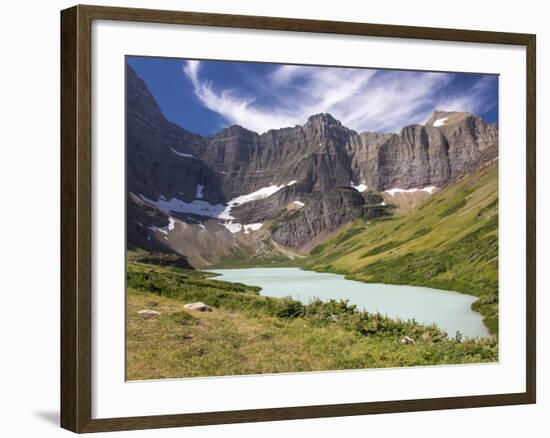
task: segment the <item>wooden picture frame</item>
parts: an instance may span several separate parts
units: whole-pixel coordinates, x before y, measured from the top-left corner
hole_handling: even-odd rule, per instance
[[[536,176],[535,155],[536,121],[536,80],[535,75],[536,35],[526,34],[310,20],[283,18],[88,6],[79,5],[61,12],[61,427],[76,432],[91,432],[282,420],[462,408],[536,403],[536,302],[535,265]],[[302,32],[364,36],[517,45],[526,47],[526,109],[527,180],[526,291],[526,392],[519,393],[325,405],[121,418],[92,419],[92,299],[91,276],[92,220],[92,158],[91,154],[92,112],[91,72],[92,68],[91,29],[93,20],[106,20]]]

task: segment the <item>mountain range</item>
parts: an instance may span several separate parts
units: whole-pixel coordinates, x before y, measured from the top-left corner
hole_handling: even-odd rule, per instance
[[[407,209],[469,173],[498,158],[498,127],[471,113],[435,111],[425,123],[405,126],[397,133],[360,133],[348,128],[329,114],[313,114],[304,125],[270,130],[261,134],[236,125],[210,136],[196,135],[167,120],[145,84],[131,67],[127,66],[126,148],[127,152],[127,246],[153,252],[174,253],[195,267],[202,267],[231,258],[267,259],[295,257],[306,254],[340,228],[358,218],[368,221],[389,217],[398,209]]]

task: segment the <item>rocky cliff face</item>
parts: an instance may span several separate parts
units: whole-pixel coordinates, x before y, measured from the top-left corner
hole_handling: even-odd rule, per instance
[[[404,127],[398,134],[380,134],[364,133],[360,135],[362,147],[351,151],[355,174],[370,187],[379,191],[395,188],[407,189],[428,186],[441,186],[463,173],[467,166],[491,155],[493,159],[498,153],[498,127],[494,124],[488,124],[479,117],[469,113],[435,111],[425,125],[412,125]]]
[[[366,177],[378,191],[397,187],[406,189],[433,185],[440,186],[446,183],[451,177],[451,164],[449,159],[447,143],[442,133],[436,128],[418,125],[405,126],[398,135],[392,136],[378,148],[376,163],[372,172]]]
[[[362,216],[365,200],[355,189],[340,187],[312,198],[308,204],[301,209],[289,214],[287,218],[274,226],[273,238],[276,242],[289,247],[302,247],[321,233],[329,233],[335,230],[340,226]]]
[[[399,134],[358,133],[345,127],[327,113],[311,116],[305,125],[275,130],[259,135],[239,126],[229,128],[201,143],[203,150],[197,150],[197,154],[219,175],[222,189],[227,199],[273,184],[282,184],[295,179],[302,182],[307,192],[324,192],[340,186],[365,183],[370,189],[381,191],[396,187],[405,189],[432,185],[440,186],[462,173],[467,165],[480,159],[488,148],[496,148],[498,141],[498,130],[495,124],[488,124],[478,117],[468,113],[455,113],[436,111],[425,125],[412,125],[404,127]]]
[[[447,154],[450,165],[450,172],[451,178],[459,176],[467,166],[481,159],[485,159],[487,155],[493,158],[497,156],[498,152],[498,127],[494,124],[487,124],[483,119],[470,113],[458,112],[450,112],[436,111],[426,123],[426,127],[436,127],[444,137],[447,143]]]
[[[224,202],[225,198],[221,189],[217,174],[210,169],[206,163],[193,154],[193,146],[201,143],[202,138],[166,120],[156,102],[149,92],[145,84],[128,65],[127,70],[127,135],[126,139],[127,161],[127,185],[130,192],[143,195],[150,199],[158,200],[161,196],[167,199],[174,197],[187,201],[195,199],[198,185],[204,186],[203,198],[213,203]]]
[[[209,138],[196,135],[166,120],[143,81],[127,66],[127,171],[128,201],[128,243],[141,247],[170,250],[189,256],[194,250],[185,246],[192,241],[201,242],[202,254],[209,248],[224,247],[224,252],[231,253],[237,233],[248,234],[242,241],[253,246],[253,234],[261,227],[263,240],[269,223],[277,223],[270,238],[285,246],[302,247],[314,238],[364,214],[364,198],[352,186],[360,186],[359,190],[383,191],[395,188],[409,189],[443,185],[462,173],[496,157],[498,153],[498,128],[472,114],[436,111],[425,125],[408,125],[396,134],[358,133],[344,126],[329,114],[312,115],[303,126],[271,130],[261,135],[239,126],[232,126]],[[194,234],[209,233],[209,239],[196,238]],[[184,229],[186,238],[171,235]],[[174,228],[175,219],[181,224]]]
[[[259,135],[239,126],[233,126],[212,137],[205,139],[203,151],[197,151],[203,161],[219,174],[225,197],[232,198],[272,184],[285,184],[294,180],[300,181],[307,192],[316,191],[323,192],[340,185],[348,185],[352,177],[350,156],[347,149],[352,137],[358,145],[360,140],[356,133],[344,127],[329,114],[319,114],[309,118],[305,125],[269,131],[265,134]]]

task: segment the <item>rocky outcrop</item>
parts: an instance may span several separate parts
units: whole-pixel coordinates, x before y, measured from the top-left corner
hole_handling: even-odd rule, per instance
[[[295,201],[302,203],[307,204],[313,195],[308,189],[307,184],[300,182],[290,186],[286,186],[271,196],[263,199],[245,203],[233,209],[232,213],[237,219],[241,223],[247,224],[252,223],[261,223],[273,219],[281,209],[284,209]]]
[[[175,197],[187,201],[195,199],[198,185],[204,186],[203,199],[213,203],[224,202],[225,198],[221,189],[217,174],[211,170],[205,162],[194,155],[194,148],[203,139],[166,120],[145,84],[136,74],[131,67],[127,66],[127,135],[126,139],[127,161],[127,187],[130,192],[143,195],[150,199],[157,200],[162,196],[168,199]]]
[[[302,247],[320,233],[324,232],[330,233],[340,226],[363,215],[364,198],[353,188],[339,187],[312,199],[301,209],[291,213],[274,227],[272,238],[279,244],[292,247]]]
[[[396,135],[394,134],[384,134],[364,132],[356,136],[359,138],[351,142],[349,148],[348,152],[351,158],[353,175],[355,184],[365,183],[372,189],[376,189],[378,185],[378,180],[377,176],[379,173],[378,169],[379,157],[379,150],[382,145]]]
[[[363,195],[365,205],[363,211],[363,218],[367,221],[380,218],[389,217],[393,214],[392,210],[396,207],[392,204],[386,204],[382,195],[378,193],[368,192]]]
[[[405,189],[422,187],[431,185],[440,186],[444,184],[449,180],[451,175],[449,158],[447,152],[448,147],[445,137],[438,129],[420,125],[411,125],[402,129],[400,133],[391,137],[378,148],[376,167],[371,174],[367,175],[367,182],[380,191],[396,187]]]
[[[483,119],[470,113],[462,112],[451,112],[435,111],[426,124],[427,127],[437,128],[447,141],[447,154],[449,162],[450,179],[460,176],[469,165],[478,161],[488,155],[487,159],[491,159],[497,156],[498,152],[498,127],[494,124],[487,124]]]

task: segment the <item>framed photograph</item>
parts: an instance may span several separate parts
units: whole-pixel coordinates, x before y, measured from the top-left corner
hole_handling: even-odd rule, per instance
[[[76,6],[61,12],[61,257],[61,426],[77,433],[535,403],[535,35],[496,32],[87,6]]]

